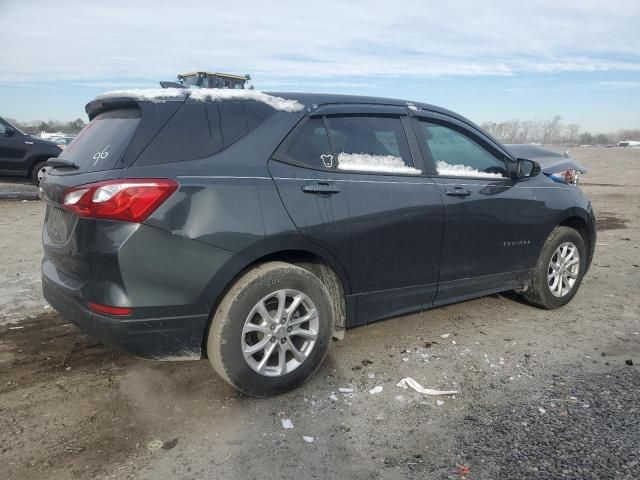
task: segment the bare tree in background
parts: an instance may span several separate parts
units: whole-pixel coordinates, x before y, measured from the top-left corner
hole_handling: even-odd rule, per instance
[[[553,143],[557,140],[562,129],[561,119],[562,119],[559,115],[555,115],[552,119],[543,121],[542,126],[542,143],[549,144]]]
[[[566,137],[567,143],[573,144],[577,143],[580,130],[580,126],[576,124],[569,124],[566,128]]]

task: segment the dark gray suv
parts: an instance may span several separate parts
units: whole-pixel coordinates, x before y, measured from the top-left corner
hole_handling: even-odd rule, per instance
[[[163,89],[113,92],[99,97],[85,107],[91,122],[52,165],[40,189],[48,205],[44,228],[43,290],[46,299],[67,318],[103,342],[140,357],[165,360],[209,358],[218,373],[239,390],[256,396],[288,391],[314,373],[326,355],[332,337],[341,337],[346,328],[505,290],[519,291],[530,304],[549,309],[565,305],[575,294],[591,262],[596,236],[594,215],[589,202],[578,187],[559,181],[531,158],[519,158],[464,117],[430,105],[382,98],[288,93],[269,94],[255,91]]]

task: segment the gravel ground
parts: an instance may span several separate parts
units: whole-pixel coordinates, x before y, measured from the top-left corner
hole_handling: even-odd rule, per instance
[[[40,228],[44,211],[42,203],[0,200],[0,478],[24,479],[291,478],[416,479],[433,478],[640,478],[638,421],[640,342],[640,149],[593,149],[576,149],[573,155],[591,169],[583,187],[592,199],[599,218],[599,236],[594,263],[574,301],[565,308],[551,312],[528,307],[512,294],[496,295],[349,330],[344,340],[333,344],[326,362],[309,382],[294,392],[263,400],[243,397],[215,376],[207,360],[177,363],[145,362],[109,351],[47,308],[39,292]],[[395,386],[407,375],[428,388],[459,390],[458,395],[431,397]],[[382,387],[381,393],[369,393],[376,386]],[[289,419],[294,428],[282,428]]]
[[[640,372],[631,368],[616,368],[605,374],[588,375],[552,374],[552,380],[539,395],[524,396],[519,402],[485,410],[474,409],[465,417],[460,429],[465,434],[458,436],[458,446],[464,453],[462,462],[475,463],[474,478],[605,479],[637,479],[640,472],[640,445],[639,441],[640,421]]]

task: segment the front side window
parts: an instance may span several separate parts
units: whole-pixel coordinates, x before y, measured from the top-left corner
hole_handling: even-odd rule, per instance
[[[361,116],[346,116],[342,117],[330,117],[326,119],[332,146],[336,156],[338,171],[372,172],[391,174],[421,174],[420,170],[414,168],[406,136],[400,119],[391,117]]]
[[[307,120],[300,129],[296,132],[294,137],[284,151],[284,160],[292,161],[298,163],[302,163],[313,168],[322,169],[331,169],[334,165],[334,159],[324,123],[322,118],[316,117]]]
[[[3,122],[0,121],[0,135],[4,135],[6,132],[6,128]]]
[[[508,177],[505,163],[469,137],[454,129],[420,120],[419,125],[424,140],[434,162],[439,175],[484,178],[503,178]]]

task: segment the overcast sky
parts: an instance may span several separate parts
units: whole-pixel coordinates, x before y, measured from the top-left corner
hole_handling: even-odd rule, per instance
[[[130,0],[90,1],[0,0],[0,115],[22,120],[84,117],[83,105],[98,93],[118,87],[156,87],[158,80],[174,80],[177,73],[197,69],[252,75],[257,89],[351,93],[397,97],[432,103],[458,111],[476,121],[539,118],[560,114],[567,123],[578,123],[588,130],[606,131],[640,126],[640,0],[635,0],[522,2],[512,1],[303,1],[188,1]]]

